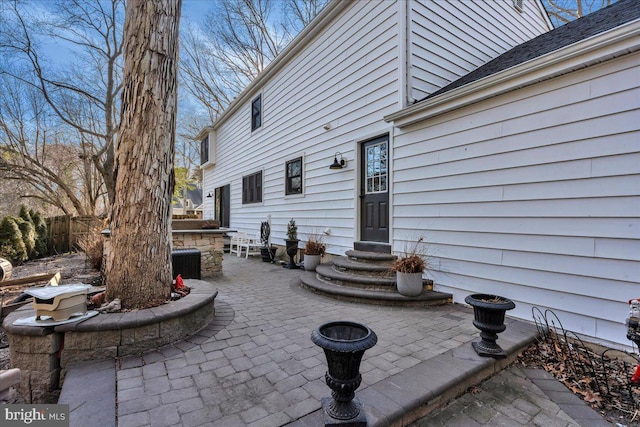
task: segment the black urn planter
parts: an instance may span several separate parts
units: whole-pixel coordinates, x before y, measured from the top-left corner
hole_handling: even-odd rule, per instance
[[[506,311],[515,308],[515,303],[506,298],[494,295],[480,294],[473,294],[465,297],[465,302],[473,307],[474,313],[474,318],[473,325],[480,330],[481,341],[471,343],[477,354],[484,357],[505,358],[506,354],[496,342],[499,333],[504,331],[506,327],[504,323]]]
[[[290,259],[289,263],[283,265],[284,268],[293,269],[297,269],[301,268],[293,261],[298,251],[298,246],[299,240],[290,240],[285,240],[286,244],[286,252]]]
[[[361,410],[362,405],[355,396],[355,390],[360,386],[362,377],[359,371],[361,361],[365,351],[375,345],[377,341],[377,335],[371,329],[362,324],[346,321],[337,321],[324,324],[312,332],[311,341],[323,349],[327,360],[328,369],[325,375],[326,384],[332,389],[332,398],[322,398],[322,404],[324,415],[325,426],[340,424],[354,427],[366,426],[366,415]]]

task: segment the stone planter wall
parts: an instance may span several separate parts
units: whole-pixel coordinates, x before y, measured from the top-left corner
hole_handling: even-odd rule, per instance
[[[35,312],[29,304],[8,315],[2,324],[9,337],[11,366],[22,370],[22,381],[17,390],[27,403],[44,403],[51,391],[60,387],[60,379],[64,377],[65,367],[73,362],[111,358],[143,353],[183,339],[195,333],[213,320],[215,314],[214,303],[217,293],[215,287],[209,283],[199,280],[187,279],[184,284],[191,287],[191,292],[187,297],[154,308],[121,313],[100,314],[85,321],[45,327],[14,326],[13,322],[17,319],[33,316]]]
[[[52,328],[48,332],[42,328],[37,328],[36,335],[23,335],[8,333],[8,340],[10,348],[11,367],[17,367],[21,369],[21,382],[17,390],[27,403],[44,402],[49,394],[59,387],[59,383],[61,372],[58,356],[62,343],[62,337],[58,334],[54,334]]]

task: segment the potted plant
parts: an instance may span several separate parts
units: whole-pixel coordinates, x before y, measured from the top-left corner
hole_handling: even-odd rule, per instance
[[[325,253],[326,247],[322,241],[321,237],[315,234],[311,234],[305,246],[304,253],[304,269],[308,271],[315,271],[317,266],[321,263],[321,259]]]
[[[422,274],[427,266],[424,255],[418,251],[418,246],[424,240],[421,237],[417,242],[413,250],[406,252],[394,262],[393,269],[396,273],[397,290],[401,295],[413,297],[420,295],[423,291],[423,281]]]
[[[288,264],[283,265],[283,267],[291,269],[298,269],[299,267],[295,264],[294,259],[298,251],[298,245],[299,241],[297,235],[297,226],[294,219],[292,217],[287,226],[287,239],[285,240],[286,246],[286,252],[289,256],[290,260]]]
[[[503,332],[506,328],[504,323],[506,311],[515,308],[515,303],[509,299],[497,295],[479,294],[472,294],[465,297],[465,302],[473,307],[474,313],[474,318],[473,325],[480,330],[481,341],[471,343],[474,349],[478,355],[486,357],[501,358],[505,358],[506,354],[496,342],[498,333]]]
[[[261,242],[263,245],[260,249],[261,253],[261,257],[263,262],[269,262],[273,263],[275,259],[275,255],[277,248],[270,245],[269,241],[270,239],[270,224],[266,221],[261,223],[261,229],[260,234]]]

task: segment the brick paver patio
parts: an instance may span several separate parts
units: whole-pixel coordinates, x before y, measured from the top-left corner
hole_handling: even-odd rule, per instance
[[[220,290],[216,301],[217,319],[208,330],[174,346],[168,346],[140,357],[122,358],[117,374],[118,426],[245,426],[279,426],[295,420],[320,408],[320,398],[331,394],[324,381],[326,364],[324,353],[310,341],[311,330],[326,322],[336,320],[350,320],[366,324],[378,334],[378,344],[366,352],[361,367],[363,381],[359,390],[476,338],[479,332],[473,327],[471,310],[455,305],[424,308],[398,308],[355,304],[328,299],[301,289],[294,283],[300,273],[254,259],[246,259],[225,255],[223,277],[209,281]]]

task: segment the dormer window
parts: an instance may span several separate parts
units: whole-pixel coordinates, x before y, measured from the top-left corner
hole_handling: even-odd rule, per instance
[[[524,12],[524,8],[523,1],[525,0],[513,0],[513,4],[515,9],[520,13],[522,13]]]
[[[201,141],[200,152],[201,160],[200,164],[203,165],[209,161],[209,135],[206,135]]]
[[[200,164],[203,168],[207,168],[215,165],[216,161],[216,131],[212,129],[208,129],[208,131],[201,134],[205,134],[200,141]]]
[[[252,101],[251,108],[251,130],[254,131],[261,127],[262,121],[262,110],[261,95],[259,95]]]

